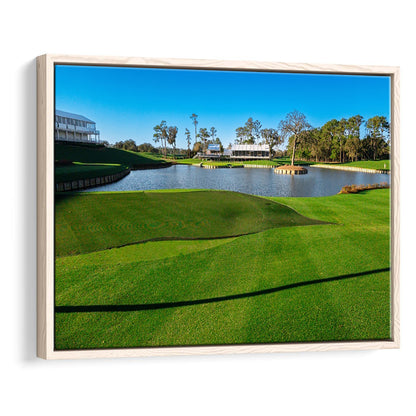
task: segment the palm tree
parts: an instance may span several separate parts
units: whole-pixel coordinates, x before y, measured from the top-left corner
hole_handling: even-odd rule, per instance
[[[217,134],[217,131],[215,127],[211,127],[210,130],[210,134],[212,142],[213,143],[214,143],[216,134]]]
[[[199,116],[194,113],[189,117],[193,120],[193,122],[195,129],[195,144],[197,140],[197,129],[198,121],[197,119],[198,117]]]
[[[188,154],[188,158],[190,158],[190,149],[191,139],[191,135],[189,129],[186,128],[185,131],[186,140],[187,144]]]

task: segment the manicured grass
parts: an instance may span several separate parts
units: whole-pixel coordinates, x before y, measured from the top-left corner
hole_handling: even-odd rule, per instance
[[[315,224],[316,222],[298,214],[286,206],[251,195],[222,191],[202,191],[200,192],[147,192],[89,193],[56,196],[56,209],[55,213],[56,229],[56,256],[62,256],[85,253],[154,239],[192,239],[225,237],[251,233],[277,227]]]
[[[202,161],[203,165],[220,166],[226,166],[230,165],[235,166],[242,166],[243,164],[243,162],[239,162],[221,161]]]
[[[291,158],[286,157],[284,158],[277,158],[270,160],[265,160],[235,161],[231,162],[227,161],[202,161],[203,164],[212,165],[228,165],[226,164],[237,165],[247,164],[266,165],[278,166],[292,163],[291,162]],[[370,169],[383,169],[390,170],[390,160],[380,160],[374,161],[368,160],[370,161],[365,161],[349,162],[338,165],[360,167]],[[295,160],[295,165],[304,165],[325,164],[325,162],[305,161]],[[194,164],[201,163],[201,160],[197,159],[185,159],[181,160],[178,160],[177,163],[184,164]],[[329,163],[332,165],[336,165],[339,163]]]
[[[55,143],[55,160],[66,160],[75,162],[109,164],[118,164],[128,166],[132,168],[141,167],[144,165],[158,165],[165,164],[166,162],[150,154],[138,153],[112,148],[107,148],[103,146],[66,144],[60,143]]]
[[[368,169],[375,169],[390,170],[390,160],[377,160],[375,161],[369,160],[367,161],[362,161],[350,162],[341,164],[339,165],[345,166],[358,167]]]
[[[188,164],[186,165],[198,164],[202,162],[204,162],[199,159],[195,159],[192,158],[188,159],[180,159],[176,160],[176,163],[179,164]]]
[[[278,166],[280,165],[276,158],[271,160],[254,160],[244,161],[243,164],[247,164],[271,166]]]
[[[354,194],[317,198],[266,198],[262,199],[286,204],[305,216],[332,223],[303,227],[268,228],[264,231],[227,240],[189,241],[161,241],[56,259],[56,349],[64,349],[183,345],[193,345],[389,339],[390,335],[389,233],[389,190],[381,189]],[[72,228],[72,234],[57,225],[57,236],[63,232],[75,236],[82,231],[85,238],[96,233],[98,228],[129,234],[128,226],[122,226],[127,204],[133,204],[133,210],[141,211],[152,204],[151,193],[144,193],[140,206],[130,199],[112,205],[113,213],[122,222],[118,229],[115,223],[110,227],[106,217],[96,217],[83,225],[88,231],[76,229],[68,221],[63,226]],[[217,202],[218,221],[223,222],[221,192],[185,192],[180,195],[206,194]],[[187,217],[194,214],[190,198],[187,210],[182,211],[183,230],[188,229]],[[75,197],[72,209],[85,209],[87,198]],[[251,200],[253,207],[252,215],[263,222],[258,206]],[[160,227],[172,228],[172,235],[182,230],[171,223]],[[57,212],[69,203],[69,199],[58,203]],[[152,193],[162,197],[179,195],[179,193]],[[210,221],[198,224],[203,229],[210,230]],[[159,211],[153,214],[164,219],[166,214]],[[211,217],[209,209],[201,219]],[[266,209],[262,209],[270,218],[272,214]],[[65,211],[66,218],[72,213]]]
[[[202,162],[205,165],[223,166],[226,165],[238,166],[246,164],[274,166],[280,165],[277,159],[271,160],[260,160],[238,161],[227,161],[223,160],[219,161],[207,161],[196,159],[184,159],[182,160],[177,160],[177,164],[198,164]]]
[[[57,183],[82,179],[88,179],[111,175],[121,172],[128,168],[125,166],[114,164],[89,164],[75,163],[71,165],[61,166],[55,166],[55,180]]]
[[[277,158],[273,160],[280,165],[281,165],[291,164],[291,158],[289,157],[286,157],[282,158]],[[309,161],[295,160],[293,165],[297,165],[301,166],[306,165],[312,165],[317,163],[313,161]]]

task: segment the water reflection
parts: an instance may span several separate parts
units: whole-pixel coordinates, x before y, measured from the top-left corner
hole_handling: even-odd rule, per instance
[[[88,189],[88,191],[118,191],[141,190],[174,189],[214,189],[227,190],[265,196],[280,196],[303,197],[327,196],[337,194],[344,185],[358,184],[369,184],[385,182],[390,183],[390,175],[343,171],[315,168],[308,168],[308,174],[296,176],[274,174],[273,169],[203,169],[198,167],[185,165],[175,165],[168,168],[162,169],[133,171],[120,181],[109,185]]]

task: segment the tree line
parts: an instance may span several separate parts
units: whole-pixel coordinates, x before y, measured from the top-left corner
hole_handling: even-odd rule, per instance
[[[145,143],[138,145],[137,145],[135,141],[131,139],[127,139],[129,140],[115,142],[113,146],[112,147],[123,150],[131,151],[136,152],[140,152],[159,153],[159,150],[156,148],[150,143]],[[104,145],[109,146],[109,142],[102,142]]]
[[[236,144],[268,144],[271,151],[287,140],[286,153],[291,156],[292,166],[296,157],[305,160],[341,162],[382,158],[388,156],[390,152],[390,125],[385,116],[375,116],[365,121],[361,115],[356,115],[349,118],[333,119],[327,122],[321,127],[313,128],[304,114],[296,110],[287,114],[285,118],[281,120],[277,128],[263,128],[259,120],[248,119],[245,125],[236,129]],[[362,125],[364,127],[365,137],[361,137]]]
[[[261,122],[250,117],[243,126],[235,128],[235,144],[264,144],[269,146],[271,158],[282,144],[286,141],[287,145],[285,154],[291,156],[291,163],[294,163],[295,158],[325,162],[341,162],[374,159],[388,157],[390,150],[390,125],[385,116],[375,116],[366,120],[360,115],[356,115],[349,118],[333,119],[327,122],[322,127],[312,127],[304,114],[298,111],[289,112],[276,128],[264,128]],[[186,150],[188,157],[198,152],[205,153],[209,144],[219,144],[222,152],[223,146],[215,127],[198,127],[199,122],[197,113],[190,116],[194,129],[193,139],[190,129],[186,128],[185,132]],[[168,145],[172,148],[173,154],[175,154],[178,131],[178,126],[170,126],[163,120],[153,128],[153,141],[161,146],[159,151],[166,157]],[[126,150],[157,153],[159,150],[149,143],[138,145],[132,140],[115,142],[114,147]]]
[[[288,151],[296,149],[296,156],[301,159],[320,161],[329,161],[343,163],[349,161],[365,160],[385,158],[390,154],[390,125],[385,116],[375,116],[366,120],[360,115],[356,115],[349,118],[333,119],[327,122],[321,127],[315,128],[309,127],[297,135],[297,141],[293,135],[289,138],[288,147]],[[362,138],[361,134],[362,130],[364,134]]]

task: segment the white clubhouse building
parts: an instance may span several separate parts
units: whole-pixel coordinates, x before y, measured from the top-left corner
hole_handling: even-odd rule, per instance
[[[56,141],[82,142],[87,143],[100,143],[100,131],[96,129],[96,123],[93,121],[81,115],[66,112],[59,110],[55,110],[55,124],[54,135]]]
[[[270,149],[268,145],[244,144],[235,144],[230,147],[232,148],[225,149],[223,153],[221,153],[219,144],[210,144],[206,153],[198,153],[196,157],[200,158],[213,159],[224,159],[245,161],[249,160],[253,160],[270,159]]]
[[[261,145],[251,144],[253,145],[245,144],[233,144],[230,150],[230,159],[238,160],[263,159],[268,159],[270,156],[270,149],[268,145]]]

